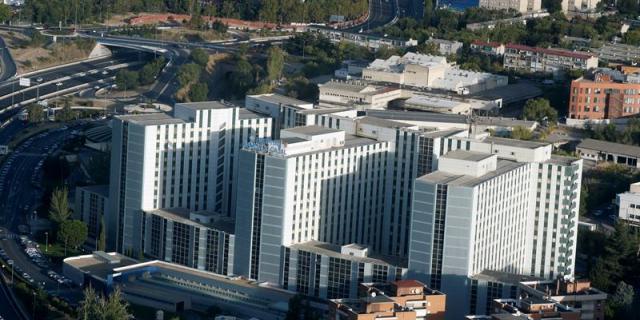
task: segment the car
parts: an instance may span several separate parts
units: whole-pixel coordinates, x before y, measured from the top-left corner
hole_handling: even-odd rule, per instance
[[[598,216],[602,215],[603,211],[599,209],[597,210],[596,210],[592,213],[596,216]]]

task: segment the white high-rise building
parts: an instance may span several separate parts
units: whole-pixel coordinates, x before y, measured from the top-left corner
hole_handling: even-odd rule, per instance
[[[137,255],[142,247],[142,212],[165,208],[182,208],[194,211],[209,211],[230,216],[234,214],[232,205],[235,201],[235,184],[237,172],[237,153],[243,144],[255,139],[270,137],[272,119],[230,104],[221,102],[177,103],[174,108],[174,115],[157,114],[122,116],[116,117],[113,124],[113,146],[111,158],[110,200],[112,213],[107,222],[110,246],[121,252]]]
[[[573,275],[576,250],[577,222],[580,185],[581,160],[551,156],[551,145],[490,137],[470,139],[452,139],[465,142],[462,149],[457,142],[447,143],[449,151],[439,158],[437,170],[416,180],[413,201],[409,263],[410,275],[455,298],[460,307],[447,312],[450,317],[459,318],[467,314],[481,314],[485,312],[481,305],[475,310],[473,286],[469,278],[488,270],[550,278],[559,275]]]

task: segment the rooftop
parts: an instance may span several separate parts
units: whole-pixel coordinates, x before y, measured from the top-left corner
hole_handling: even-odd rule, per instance
[[[92,193],[100,195],[104,197],[108,197],[109,195],[109,185],[92,185],[88,186],[79,186],[78,188],[86,191]]]
[[[341,132],[342,130],[330,128],[325,127],[317,125],[312,125],[308,126],[300,126],[292,128],[284,129],[281,131],[287,131],[293,133],[308,135],[317,135],[328,134],[332,133]]]
[[[514,139],[495,137],[488,137],[483,140],[483,142],[488,143],[493,143],[505,146],[517,147],[518,148],[536,149],[542,147],[548,146],[548,143],[531,141],[520,140]]]
[[[424,181],[436,184],[445,184],[464,187],[474,187],[490,180],[505,173],[525,165],[527,163],[518,163],[513,161],[498,159],[496,170],[487,173],[479,177],[475,177],[467,175],[459,175],[440,171],[436,171],[420,177],[416,180]]]
[[[388,120],[383,118],[367,116],[362,117],[358,120],[362,124],[374,125],[377,126],[389,128],[396,128],[411,127],[416,126],[411,124],[390,120]]]
[[[220,101],[209,101],[195,102],[177,103],[176,105],[187,108],[195,110],[202,110],[217,109],[236,108],[240,108],[240,106],[231,103],[227,101],[222,100]]]
[[[507,284],[517,284],[523,281],[539,281],[544,279],[538,277],[526,275],[521,275],[505,272],[489,270],[485,270],[480,273],[474,275],[470,278],[477,280],[482,280]]]
[[[567,57],[581,59],[588,59],[594,57],[594,55],[590,53],[584,52],[572,51],[561,49],[548,48],[532,47],[524,45],[518,44],[507,44],[505,47],[508,49],[515,49],[523,51],[528,51],[547,54],[550,55],[554,55]]]
[[[183,119],[176,118],[165,113],[151,113],[149,114],[125,115],[116,116],[117,119],[134,124],[143,125],[154,125],[171,124],[175,124],[186,123]]]
[[[165,209],[160,209],[147,211],[147,213],[159,216],[169,220],[188,225],[197,227],[201,227],[219,230],[228,233],[233,234],[235,229],[234,221],[230,218],[213,212],[205,211],[199,211],[193,212],[183,208],[169,208]],[[195,216],[206,217],[209,221],[198,221],[195,219],[191,219],[192,215]]]
[[[312,105],[312,103],[279,94],[269,93],[270,94],[250,95],[251,97],[259,99],[270,103],[277,104],[297,106],[306,105]]]
[[[377,85],[360,81],[345,81],[331,80],[319,85],[320,88],[330,88],[334,90],[340,90],[349,92],[358,93],[369,95],[373,95],[399,90],[396,86]]]
[[[69,265],[84,272],[100,278],[105,278],[112,273],[113,268],[129,266],[137,263],[137,261],[115,252],[110,253],[96,252],[91,254],[72,257],[64,259],[64,263]],[[109,259],[105,259],[106,255],[110,257]]]
[[[365,257],[356,256],[341,254],[341,246],[318,241],[309,241],[289,246],[293,249],[317,253],[327,256],[337,258],[353,261],[367,263],[371,263],[381,265],[405,265],[407,261],[400,260],[396,257],[371,254],[369,256]]]
[[[640,147],[610,142],[605,141],[601,140],[589,139],[584,139],[581,143],[577,145],[577,148],[587,149],[609,153],[613,153],[621,155],[636,157],[640,157]]]
[[[494,156],[496,156],[492,154],[470,151],[460,149],[451,151],[442,156],[442,158],[446,158],[453,159],[470,161],[477,162]]]

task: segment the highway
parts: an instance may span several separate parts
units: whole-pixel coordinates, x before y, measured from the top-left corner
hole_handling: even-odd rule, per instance
[[[17,70],[15,62],[11,56],[11,55],[5,44],[4,40],[0,37],[0,81],[5,81],[15,75]]]
[[[372,30],[395,22],[398,12],[398,0],[370,0],[370,5],[369,18],[361,24],[343,30],[350,32],[360,32],[361,29],[364,32],[368,32]]]

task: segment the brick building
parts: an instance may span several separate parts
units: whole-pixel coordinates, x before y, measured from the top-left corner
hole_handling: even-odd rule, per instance
[[[640,73],[625,74],[619,71],[608,69],[600,69],[589,75],[572,81],[571,86],[569,105],[569,118],[576,119],[613,119],[640,113]]]

